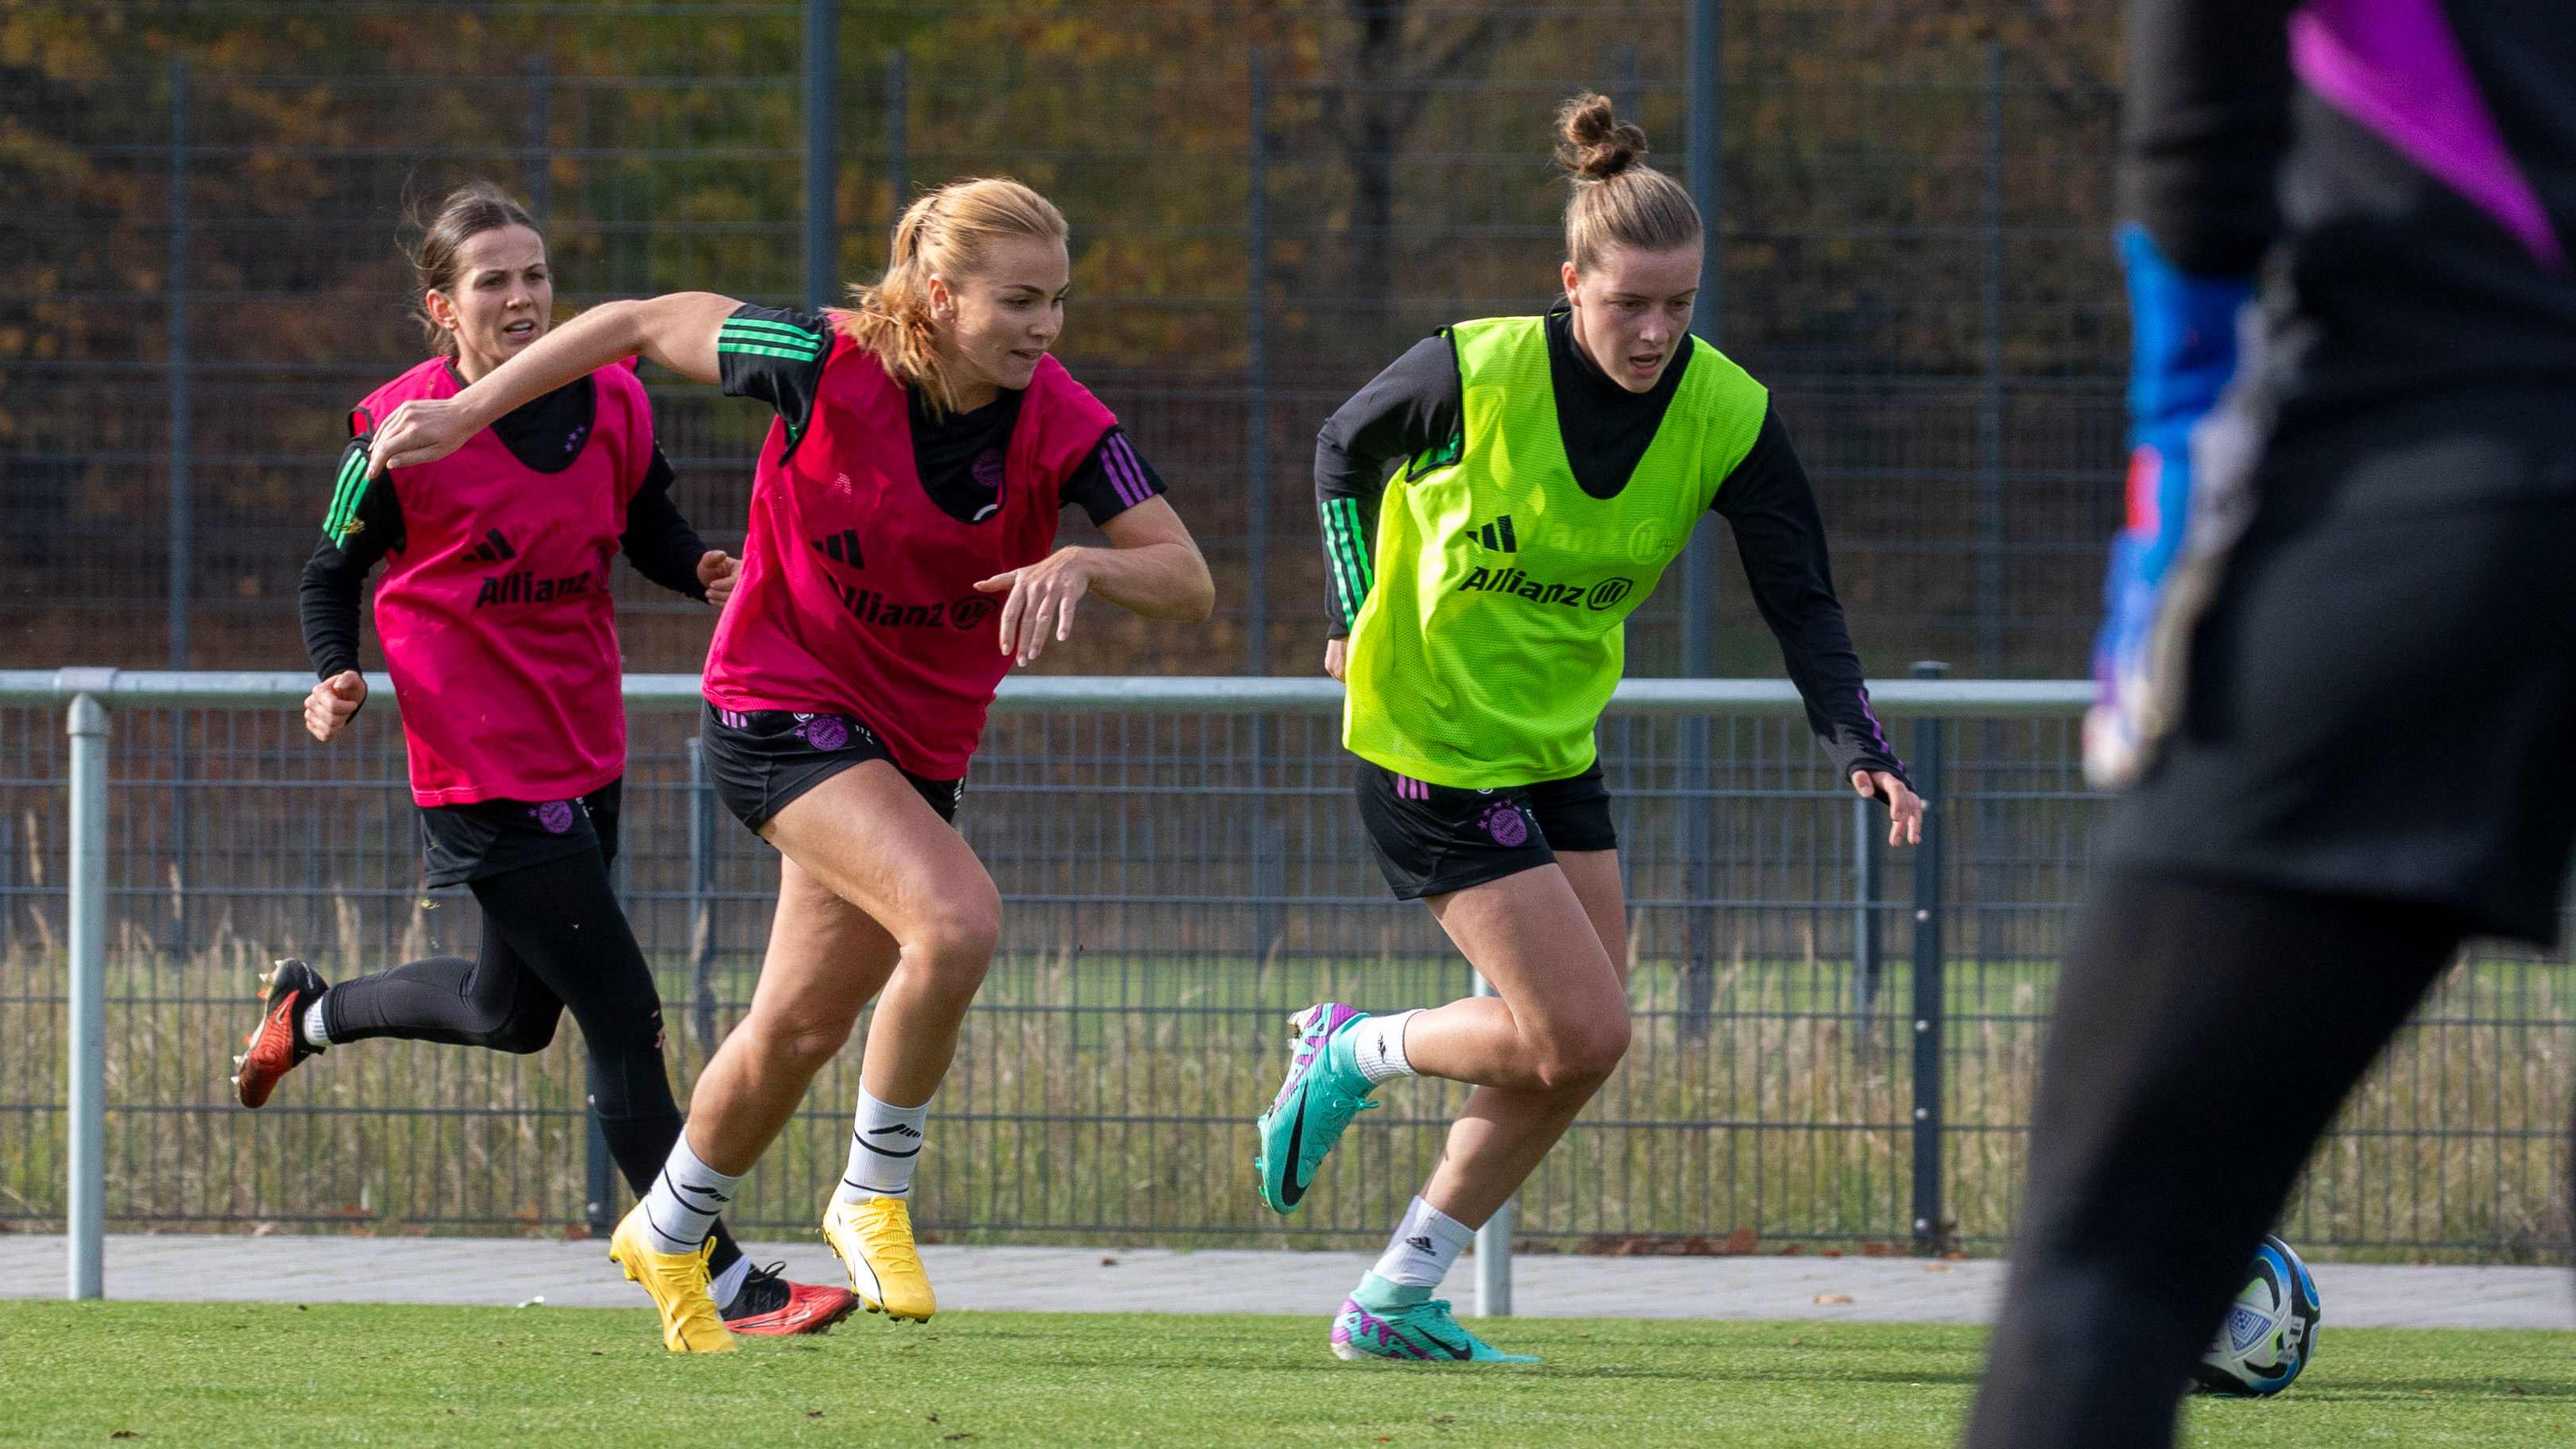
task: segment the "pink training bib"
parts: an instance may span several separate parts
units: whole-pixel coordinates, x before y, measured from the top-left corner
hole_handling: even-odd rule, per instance
[[[446,459],[392,471],[407,538],[376,592],[375,617],[400,704],[413,794],[423,807],[493,799],[564,800],[594,791],[624,772],[626,748],[620,656],[607,580],[631,499],[650,467],[654,435],[649,401],[629,367],[614,366],[595,373],[596,417],[573,462],[558,472],[526,467],[488,428]],[[461,390],[444,359],[413,368],[365,399],[352,421],[359,431],[370,430],[404,400],[451,397]]]
[[[992,698],[1011,661],[999,649],[998,615],[1006,593],[977,593],[977,581],[1043,560],[1054,546],[1065,483],[1116,421],[1052,356],[1041,360],[1002,458],[999,508],[978,523],[954,519],[929,498],[916,472],[906,391],[873,355],[835,333],[810,423],[791,451],[784,423],[774,423],[759,460],[740,578],[714,635],[705,672],[705,696],[720,709],[844,713],[868,723],[906,771],[940,781],[964,777]]]

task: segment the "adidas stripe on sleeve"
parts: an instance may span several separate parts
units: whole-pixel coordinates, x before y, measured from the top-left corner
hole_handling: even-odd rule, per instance
[[[828,324],[820,315],[789,309],[744,305],[730,314],[720,326],[717,343],[721,382],[724,394],[768,402],[786,424],[791,448],[810,422],[823,367],[830,350]]]
[[[359,507],[368,487],[369,437],[352,439],[343,452],[332,497],[326,512],[324,531],[327,538],[336,543],[344,539],[358,521]]]
[[[1325,603],[1332,637],[1345,637],[1374,586],[1373,535],[1389,471],[1455,437],[1462,422],[1462,392],[1454,346],[1445,332],[1419,341],[1338,409],[1317,434],[1314,480],[1326,567]]]
[[[1337,624],[1346,629],[1355,621],[1374,584],[1368,520],[1363,516],[1360,499],[1334,496],[1321,501],[1321,524],[1329,585]]]
[[[1081,505],[1095,527],[1154,497],[1168,492],[1162,477],[1138,452],[1122,427],[1113,426],[1061,487],[1062,502]]]
[[[403,547],[405,532],[398,493],[390,474],[371,481],[366,476],[370,435],[353,439],[340,455],[322,537],[305,567],[299,586],[299,614],[309,655],[320,678],[358,667],[361,596],[366,575],[391,551]]]

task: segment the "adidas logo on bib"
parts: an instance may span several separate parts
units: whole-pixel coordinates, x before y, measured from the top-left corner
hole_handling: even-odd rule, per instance
[[[836,562],[842,562],[854,568],[865,568],[861,553],[858,530],[851,527],[810,541],[816,551]]]

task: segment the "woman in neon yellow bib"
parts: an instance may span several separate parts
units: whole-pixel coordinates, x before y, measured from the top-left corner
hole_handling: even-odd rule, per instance
[[[1359,758],[1359,805],[1380,865],[1399,898],[1420,899],[1498,995],[1381,1017],[1328,1001],[1302,1013],[1287,1082],[1260,1123],[1260,1193],[1276,1211],[1294,1211],[1338,1135],[1384,1080],[1418,1074],[1474,1084],[1438,1166],[1334,1322],[1330,1343],[1343,1359],[1514,1361],[1464,1330],[1432,1292],[1478,1227],[1509,1199],[1620,1061],[1627,1045],[1625,900],[1593,729],[1623,669],[1623,618],[1643,601],[1707,510],[1729,518],[1755,595],[1826,750],[1856,791],[1890,806],[1890,843],[1918,840],[1921,805],[1873,716],[1832,584],[1814,494],[1763,387],[1688,329],[1699,283],[1703,224],[1683,188],[1639,160],[1646,138],[1589,94],[1561,109],[1559,158],[1571,173],[1563,301],[1546,316],[1465,321],[1416,346],[1340,409],[1319,437],[1316,472],[1335,628],[1325,668],[1350,686],[1343,743]]]

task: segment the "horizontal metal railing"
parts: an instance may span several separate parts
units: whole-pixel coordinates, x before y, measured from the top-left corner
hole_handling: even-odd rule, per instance
[[[105,962],[107,711],[122,708],[247,708],[294,705],[313,687],[308,675],[282,671],[178,672],[69,667],[50,671],[0,671],[0,705],[63,705],[70,737],[70,1025],[67,1213],[70,1297],[102,1296],[105,1183]],[[1323,678],[1017,676],[1003,680],[993,708],[1003,714],[1090,711],[1256,714],[1328,713],[1341,707],[1341,685]],[[2059,714],[2081,707],[2090,691],[2082,682],[1972,682],[1917,679],[1876,683],[1870,691],[1882,714],[1922,717],[1967,712],[1990,717]],[[1628,679],[1616,687],[1611,714],[1654,717],[1786,714],[1804,709],[1796,690],[1784,679]],[[681,712],[699,707],[702,681],[689,675],[644,674],[625,677],[622,694],[632,712]],[[1478,1237],[1488,1306],[1508,1304],[1508,1278],[1499,1267],[1510,1251],[1508,1211]],[[370,707],[394,707],[397,696],[389,675],[368,675]]]
[[[1702,1251],[1753,1238],[1871,1251],[2000,1246],[2010,1229],[2055,968],[2105,802],[2080,780],[2081,682],[1880,681],[1871,696],[1932,804],[1929,848],[1889,854],[1880,813],[1835,780],[1786,681],[1633,679],[1622,683],[1599,731],[1627,879],[1635,1047],[1480,1251],[1503,1263],[1506,1231],[1531,1250]],[[306,674],[0,670],[0,1030],[25,1048],[0,1057],[0,1218],[70,1224],[73,1291],[96,1293],[103,1226],[371,1223],[410,1232],[604,1223],[619,1190],[603,1151],[586,1152],[576,1044],[527,1059],[391,1045],[334,1068],[258,1115],[228,1106],[215,1053],[255,959],[312,952],[351,973],[472,945],[473,906],[420,892],[390,682],[338,746],[313,747],[294,718]],[[1267,1219],[1243,1201],[1241,1133],[1268,1087],[1284,1012],[1322,998],[1384,1010],[1451,999],[1474,983],[1424,915],[1387,900],[1367,862],[1328,679],[1026,676],[1003,684],[959,821],[1005,898],[1005,940],[936,1113],[943,1146],[916,1209],[928,1231],[994,1241],[1358,1243],[1375,1233],[1436,1147],[1456,1094],[1434,1083],[1393,1088],[1295,1221]],[[2303,1244],[2530,1258],[2554,1253],[2571,973],[2565,961],[2480,950],[2358,1094],[2283,1229]],[[695,676],[633,675],[621,893],[673,1006],[672,1067],[684,1084],[747,1001],[766,942],[775,854],[722,820],[696,753]],[[793,1227],[845,1129],[856,1064],[834,1062],[736,1212],[747,1231]]]
[[[1022,676],[1003,680],[993,710],[1002,714],[1071,711],[1183,712],[1213,714],[1325,713],[1340,709],[1344,688],[1329,678],[1201,676]],[[314,683],[308,674],[283,671],[138,671],[67,667],[59,670],[0,670],[0,705],[65,704],[85,693],[106,707],[231,708],[292,705],[304,699]],[[2091,701],[2093,685],[2085,681],[1971,681],[1904,679],[1872,682],[1868,687],[1873,708],[1884,717],[1961,716],[1992,718],[2059,716],[2079,712]],[[1627,716],[1788,715],[1803,712],[1803,703],[1790,681],[1777,679],[1626,679],[1617,686],[1608,713]],[[695,711],[702,701],[700,678],[682,674],[626,675],[623,692],[629,710],[652,713]],[[369,709],[399,709],[389,674],[368,673]]]

